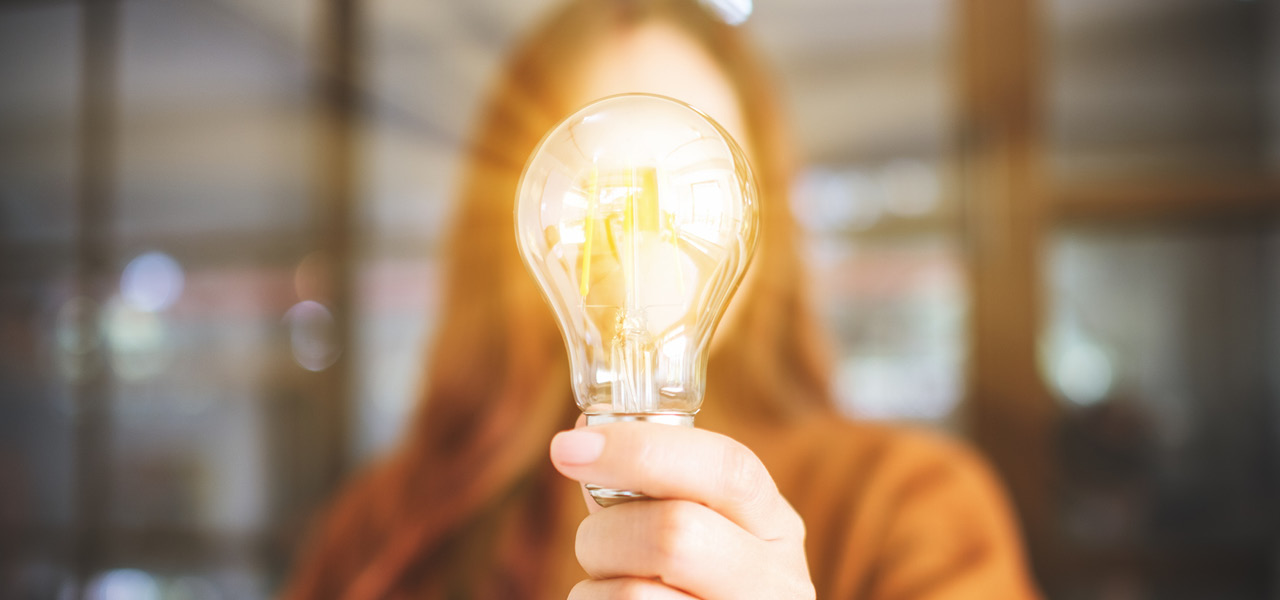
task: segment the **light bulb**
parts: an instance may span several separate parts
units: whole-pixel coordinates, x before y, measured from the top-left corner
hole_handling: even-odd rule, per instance
[[[595,101],[555,126],[540,143],[524,168],[515,203],[516,236],[523,259],[552,308],[567,347],[573,392],[590,425],[623,420],[640,420],[690,426],[703,398],[712,335],[748,265],[758,236],[758,201],[754,179],[744,152],[723,127],[706,115],[677,100],[649,94],[624,94]],[[641,496],[635,492],[588,487],[599,502],[605,504]]]

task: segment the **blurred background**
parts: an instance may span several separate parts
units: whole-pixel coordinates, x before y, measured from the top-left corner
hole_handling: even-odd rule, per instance
[[[0,598],[220,599],[269,597],[278,587],[310,518],[346,475],[393,444],[419,391],[440,295],[438,248],[449,227],[461,152],[478,102],[512,44],[556,3],[551,0],[424,2],[381,0],[11,0],[0,3]],[[996,463],[1018,505],[1038,578],[1052,599],[1280,598],[1280,5],[1266,0],[761,0],[747,26],[779,76],[805,160],[793,200],[808,240],[818,301],[839,348],[837,385],[842,410],[856,418],[916,423],[968,437]]]

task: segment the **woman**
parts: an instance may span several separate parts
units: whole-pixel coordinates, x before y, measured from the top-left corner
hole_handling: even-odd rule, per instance
[[[980,460],[962,447],[915,433],[842,421],[832,410],[824,342],[805,297],[786,193],[792,165],[770,85],[734,30],[708,15],[691,0],[578,0],[556,15],[518,51],[485,110],[470,158],[452,252],[446,305],[422,408],[399,450],[350,485],[302,559],[287,598],[880,598],[1033,598],[1016,531],[997,484]],[[640,90],[682,98],[714,116],[748,149],[761,188],[761,240],[752,269],[716,336],[705,403],[696,430],[643,423],[621,423],[569,431],[579,413],[569,390],[565,352],[551,315],[517,257],[511,212],[519,173],[541,135],[578,107],[600,96]],[[655,500],[601,508],[584,498],[576,480],[648,492]]]

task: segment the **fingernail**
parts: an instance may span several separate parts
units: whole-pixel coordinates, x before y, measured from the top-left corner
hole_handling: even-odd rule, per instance
[[[598,459],[603,451],[605,443],[605,436],[599,433],[579,430],[559,432],[553,439],[551,445],[551,455],[556,462],[568,465],[583,465],[591,463]]]

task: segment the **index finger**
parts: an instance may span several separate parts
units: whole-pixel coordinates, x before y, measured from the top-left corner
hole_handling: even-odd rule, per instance
[[[653,498],[687,500],[705,505],[761,539],[774,540],[803,533],[803,525],[799,517],[778,491],[772,478],[756,455],[740,443],[726,436],[700,429],[643,422],[620,422],[587,427],[559,433],[552,441],[551,456],[557,469],[571,479],[608,488],[635,490]],[[579,452],[579,448],[590,448],[599,452]]]

